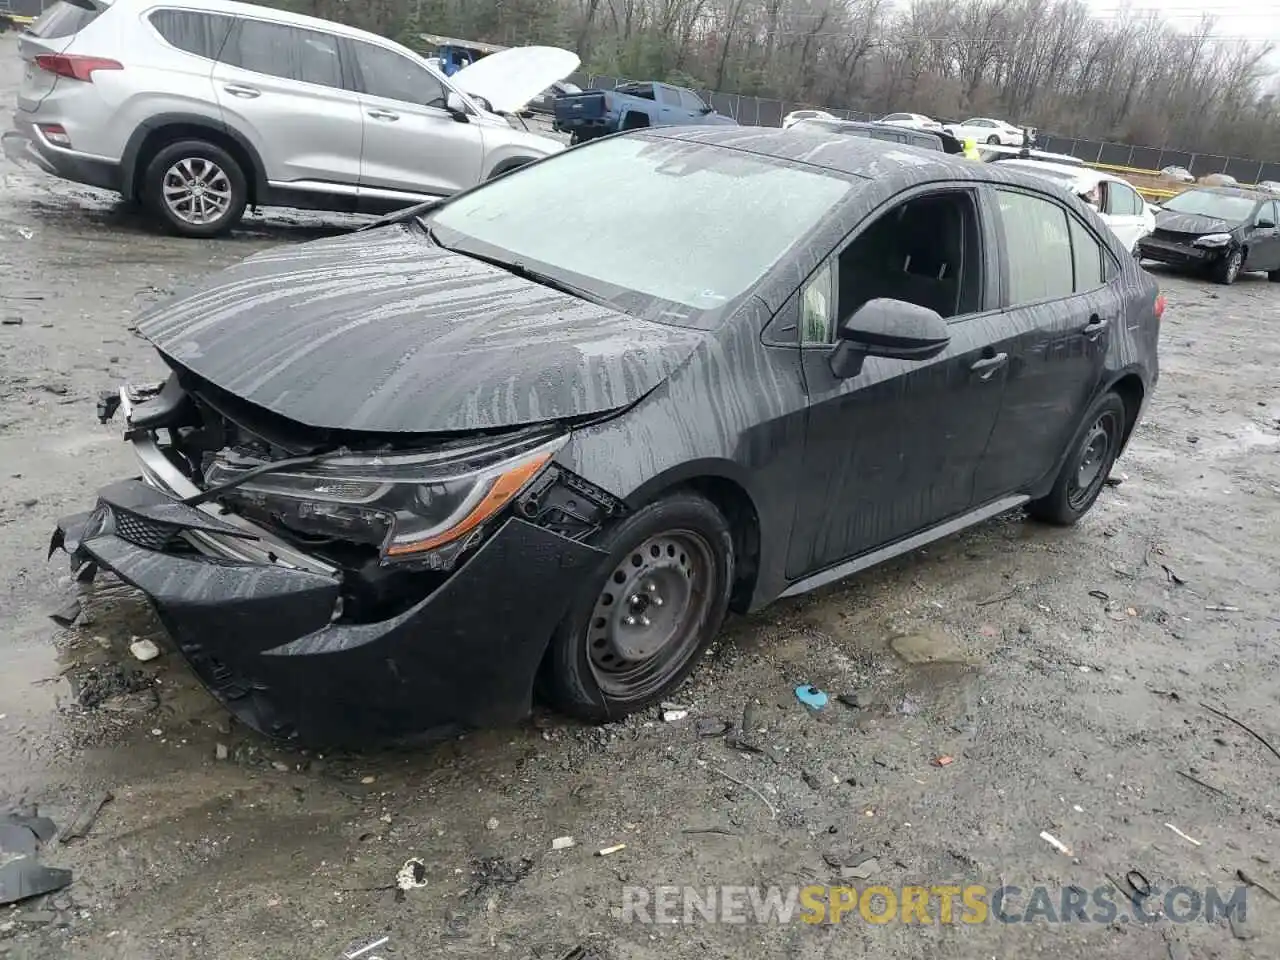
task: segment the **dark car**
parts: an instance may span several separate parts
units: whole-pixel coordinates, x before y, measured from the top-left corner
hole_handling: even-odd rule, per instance
[[[796,122],[790,129],[794,131],[824,132],[882,140],[952,154],[963,154],[963,146],[956,138],[941,131],[935,131],[869,122],[848,121],[836,119],[808,118]]]
[[[1051,523],[1072,524],[1090,509],[1157,380],[1158,288],[1089,208],[1041,180],[924,150],[857,137],[820,139],[758,128],[682,128],[620,134],[555,156],[442,202],[413,208],[360,233],[260,253],[149,313],[138,325],[172,371],[165,384],[104,398],[101,418],[122,412],[143,476],[106,486],[91,512],[61,520],[54,539],[78,563],[110,570],[145,593],[202,682],[248,725],[275,737],[344,742],[454,726],[511,722],[527,713],[536,684],[553,707],[592,721],[612,720],[662,699],[690,672],[726,617],[816,588],[1018,506]],[[583,194],[610,194],[610,204],[581,204]]]
[[[1183,192],[1165,202],[1156,214],[1154,232],[1139,241],[1138,252],[1141,259],[1206,270],[1219,283],[1232,284],[1241,272],[1266,271],[1270,280],[1280,282],[1280,203],[1269,193],[1235,187],[1197,187]]]

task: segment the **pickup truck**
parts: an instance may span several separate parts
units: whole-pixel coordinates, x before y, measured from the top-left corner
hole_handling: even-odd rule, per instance
[[[654,126],[683,125],[737,125],[733,119],[717,113],[691,90],[657,82],[628,82],[620,85],[613,90],[593,90],[557,97],[554,101],[554,130],[571,134],[571,143],[577,143],[619,131]]]

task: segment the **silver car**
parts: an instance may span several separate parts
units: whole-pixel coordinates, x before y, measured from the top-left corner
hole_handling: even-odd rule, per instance
[[[556,141],[516,127],[505,115],[577,68],[577,56],[549,48],[517,48],[490,58],[483,71],[468,68],[447,80],[409,49],[364,31],[275,9],[216,0],[58,0],[18,38],[25,70],[12,129],[3,135],[4,153],[59,177],[119,192],[126,200],[139,200],[174,231],[187,236],[214,236],[233,228],[247,206],[274,205],[337,211],[381,213],[461,190],[564,148]]]

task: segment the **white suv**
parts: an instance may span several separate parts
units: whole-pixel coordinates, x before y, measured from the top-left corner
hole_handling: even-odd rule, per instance
[[[322,20],[228,0],[58,0],[18,38],[25,71],[12,129],[2,136],[5,153],[63,178],[116,191],[127,200],[139,199],[173,230],[188,236],[216,236],[237,224],[246,206],[272,205],[378,214],[454,192],[563,149],[562,143],[518,128],[496,111],[512,111],[578,65],[576,56],[547,48],[520,48],[497,54],[447,80],[412,51],[373,34]],[[514,60],[514,70],[503,70],[503,57]]]

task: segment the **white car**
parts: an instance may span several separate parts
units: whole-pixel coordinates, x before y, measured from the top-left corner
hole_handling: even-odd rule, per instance
[[[787,114],[782,121],[782,129],[789,129],[797,123],[806,120],[835,120],[840,119],[826,111],[815,109],[800,109]]]
[[[1001,169],[1017,169],[1034,176],[1057,183],[1074,193],[1097,210],[1101,218],[1121,240],[1127,250],[1137,256],[1137,245],[1139,240],[1155,229],[1155,213],[1153,207],[1144,200],[1128,182],[1118,177],[1093,169],[1026,159],[1010,159],[1000,161]]]
[[[1159,172],[1163,176],[1180,182],[1189,183],[1193,183],[1195,179],[1194,175],[1184,167],[1178,166],[1166,166]]]
[[[893,113],[881,118],[877,123],[940,131],[942,130],[942,124],[928,116],[912,113]]]
[[[989,118],[971,118],[960,123],[946,126],[946,131],[961,140],[971,139],[980,144],[1001,144],[1013,146],[1023,145],[1024,136],[1023,129],[1003,121]]]

